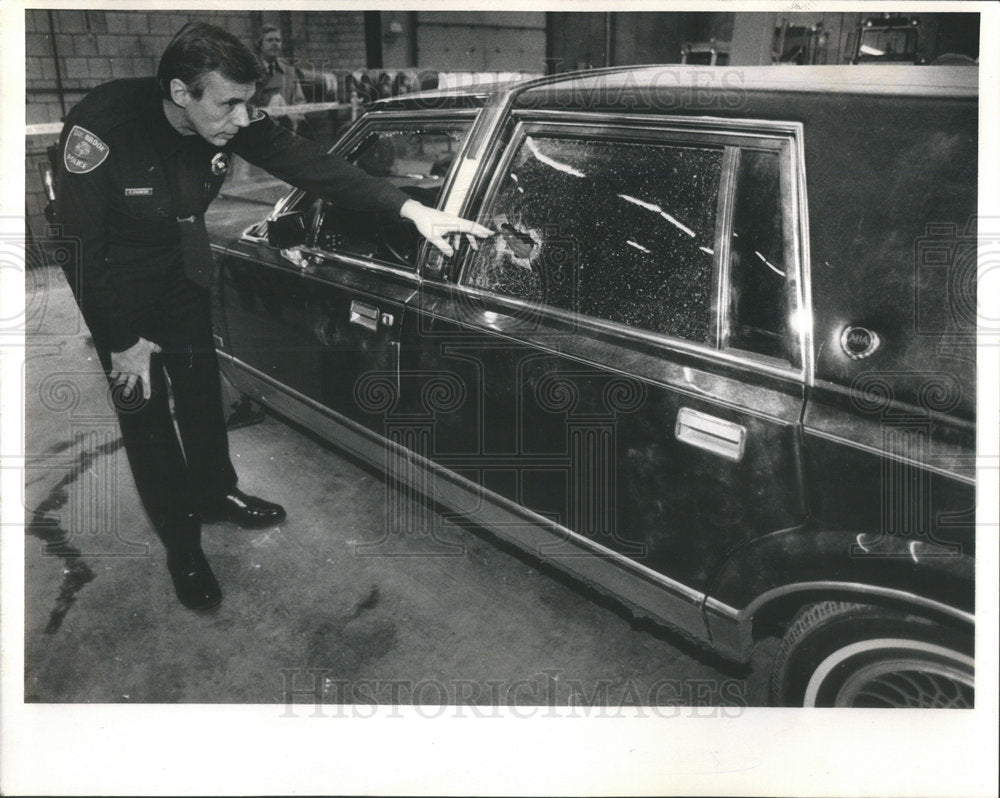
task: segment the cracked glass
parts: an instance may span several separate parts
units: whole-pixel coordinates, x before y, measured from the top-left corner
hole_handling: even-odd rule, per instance
[[[531,302],[545,304],[645,330],[698,342],[709,342],[711,331],[716,218],[723,148],[666,143],[571,139],[552,136],[527,136],[521,144],[484,221],[499,232],[474,255],[462,281],[468,285]]]

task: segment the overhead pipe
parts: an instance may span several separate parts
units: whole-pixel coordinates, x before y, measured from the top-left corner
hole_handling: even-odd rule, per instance
[[[614,65],[613,50],[613,40],[614,18],[612,12],[605,12],[605,67],[610,67]]]
[[[53,12],[52,9],[47,11],[51,45],[54,59],[56,79],[56,91],[59,98],[61,110],[61,119],[65,119],[66,114],[65,95],[60,66],[60,58],[56,39]]]

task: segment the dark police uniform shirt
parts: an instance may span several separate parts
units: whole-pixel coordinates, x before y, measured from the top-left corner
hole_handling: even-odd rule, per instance
[[[57,219],[65,234],[80,241],[80,263],[69,265],[68,272],[78,302],[98,348],[121,352],[137,343],[145,316],[174,281],[185,279],[178,219],[203,213],[221,187],[233,153],[304,190],[320,194],[339,205],[360,210],[398,212],[407,197],[388,181],[372,177],[337,156],[329,156],[319,144],[296,137],[261,112],[224,147],[216,147],[198,136],[182,136],[166,120],[154,78],[113,81],[93,89],[67,116],[60,142],[61,157],[56,204]]]

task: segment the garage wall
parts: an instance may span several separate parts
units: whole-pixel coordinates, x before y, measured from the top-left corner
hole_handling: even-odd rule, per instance
[[[613,45],[611,50],[614,65],[680,63],[683,44],[714,41],[731,42],[733,29],[733,13],[686,12],[669,14],[645,13],[621,13],[612,15]]]
[[[691,42],[707,42],[712,39],[727,43],[732,39],[734,14],[705,12],[637,13],[630,12],[618,13],[562,12],[550,14],[550,72],[574,70],[583,68],[638,64],[680,63],[683,44]]]
[[[286,56],[292,57],[299,63],[324,71],[334,72],[355,70],[367,66],[367,60],[364,25],[364,12],[334,12],[311,11],[307,12],[281,12],[289,18],[289,30],[283,33]],[[264,14],[265,20],[270,21],[270,15]]]
[[[415,42],[416,52],[411,55],[412,65],[444,72],[543,72],[546,50],[546,14],[541,12],[459,12],[449,13],[420,11],[410,18],[415,26],[415,35],[410,32],[410,40]],[[386,55],[398,59],[398,53],[385,48]],[[386,60],[386,66],[410,66],[411,64],[391,64]]]
[[[248,12],[205,11],[194,14],[163,12],[133,12],[33,9],[25,11],[26,49],[26,83],[27,95],[26,120],[28,124],[59,121],[62,112],[57,91],[56,72],[57,63],[62,78],[67,110],[90,88],[114,78],[154,75],[160,55],[174,34],[187,22],[200,20],[219,25],[249,42],[251,35],[251,20]]]
[[[608,65],[608,33],[609,13],[573,12],[549,13],[550,25],[550,45],[549,60],[547,73],[555,73]]]

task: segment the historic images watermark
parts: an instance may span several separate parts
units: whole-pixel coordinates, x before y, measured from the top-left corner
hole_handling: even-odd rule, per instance
[[[567,676],[563,669],[547,669],[520,680],[420,679],[340,679],[333,668],[289,668],[280,670],[283,708],[280,717],[344,718],[401,717],[411,713],[424,718],[596,718],[649,717],[730,718],[740,716],[748,705],[745,682],[738,679],[663,678],[646,683],[630,679],[600,679],[585,681]]]
[[[645,68],[641,78],[632,73],[599,72],[582,81],[577,81],[569,91],[557,84],[525,92],[518,102],[524,107],[535,107],[543,102],[548,107],[597,107],[601,105],[633,107],[645,106],[662,113],[694,107],[706,112],[737,109],[743,106],[746,96],[744,71],[737,67],[717,68],[677,65],[660,66]],[[446,93],[434,93],[434,89],[460,88],[470,91],[494,89],[505,80],[542,77],[541,65],[538,72],[481,73],[471,72],[449,74],[430,69],[368,70],[344,73],[329,62],[305,59],[290,59],[303,86],[308,87],[312,103],[368,104],[377,100],[409,95],[424,90],[432,90],[410,100],[419,111],[449,107]],[[549,74],[569,71],[556,59],[547,65]]]
[[[607,107],[648,108],[661,113],[694,108],[706,112],[738,109],[746,103],[745,77],[743,71],[737,67],[709,69],[679,66],[657,66],[635,71],[599,72],[566,86],[556,82],[533,91],[525,91],[518,104],[528,108],[543,105],[548,108],[570,107],[574,109]]]

